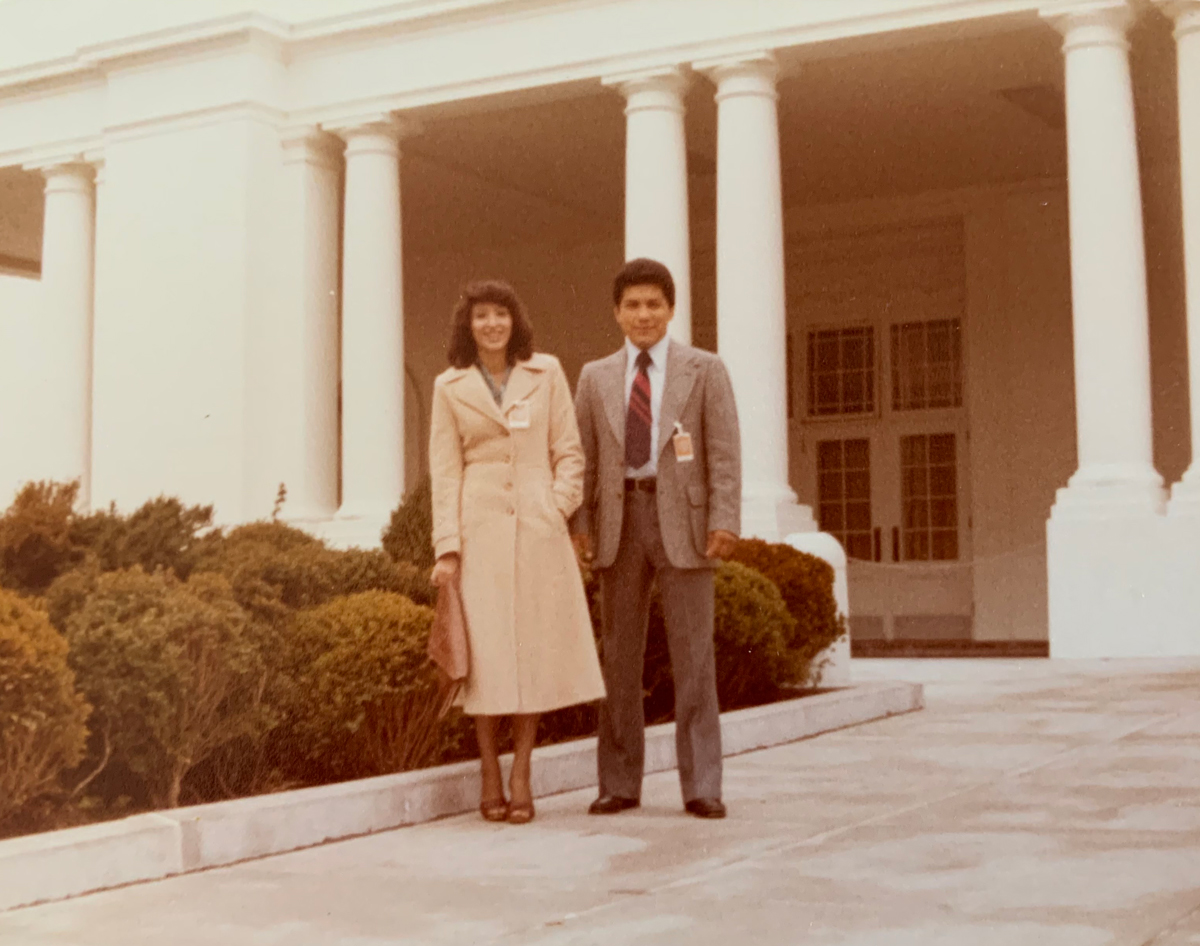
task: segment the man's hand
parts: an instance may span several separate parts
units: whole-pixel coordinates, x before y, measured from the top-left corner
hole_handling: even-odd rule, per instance
[[[449,553],[438,558],[432,571],[430,579],[432,584],[436,587],[440,587],[444,584],[455,579],[459,572],[459,553]]]
[[[578,533],[571,536],[572,543],[574,547],[578,562],[583,566],[590,565],[593,557],[591,546],[590,535],[586,533]]]
[[[736,535],[725,530],[716,530],[708,533],[708,540],[705,556],[710,559],[725,559],[731,554],[738,540]]]

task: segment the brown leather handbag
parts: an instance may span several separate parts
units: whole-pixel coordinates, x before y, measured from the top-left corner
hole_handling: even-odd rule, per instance
[[[434,618],[427,647],[427,655],[436,666],[439,679],[439,718],[445,714],[466,682],[469,671],[469,650],[466,622],[459,581],[457,577],[443,583],[438,589]]]

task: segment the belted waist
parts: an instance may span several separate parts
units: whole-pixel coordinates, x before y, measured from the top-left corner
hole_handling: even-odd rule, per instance
[[[656,477],[643,477],[641,478],[626,478],[624,481],[626,492],[637,491],[652,493],[656,492]]]

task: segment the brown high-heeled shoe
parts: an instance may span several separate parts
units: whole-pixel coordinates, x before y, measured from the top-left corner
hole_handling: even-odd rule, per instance
[[[480,805],[480,813],[484,820],[491,822],[504,822],[509,818],[510,810],[510,806],[507,800],[502,797],[499,799],[485,800],[481,800]]]
[[[535,809],[532,800],[528,804],[510,803],[508,807],[508,814],[507,819],[510,824],[526,824],[532,821],[535,816]]]

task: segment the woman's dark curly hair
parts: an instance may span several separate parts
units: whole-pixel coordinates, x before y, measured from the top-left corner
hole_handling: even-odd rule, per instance
[[[471,317],[474,306],[478,303],[493,303],[505,307],[512,317],[512,331],[507,348],[507,360],[509,365],[531,358],[533,351],[533,332],[521,302],[512,287],[505,282],[497,280],[483,280],[469,283],[462,293],[453,313],[448,358],[451,365],[458,368],[466,368],[475,364],[478,356],[477,346],[471,330]]]

